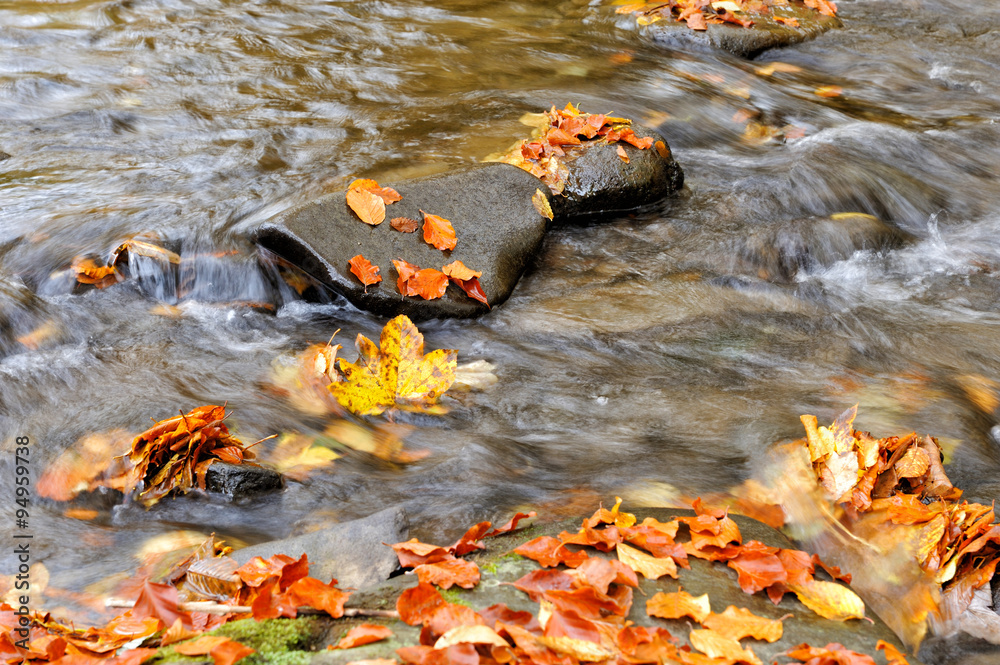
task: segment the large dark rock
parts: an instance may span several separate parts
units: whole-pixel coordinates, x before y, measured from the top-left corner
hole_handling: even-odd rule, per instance
[[[689,28],[684,23],[666,19],[655,22],[643,29],[646,35],[659,45],[680,50],[688,50],[692,48],[724,50],[741,57],[752,58],[769,49],[792,45],[814,38],[832,28],[838,28],[843,25],[838,18],[820,14],[803,6],[800,1],[778,8],[780,15],[799,20],[799,28],[779,23],[769,16],[750,16],[755,24],[749,28],[731,24],[709,24],[706,31],[696,31]]]
[[[234,552],[232,556],[241,566],[255,556],[266,558],[279,553],[298,558],[304,553],[308,555],[311,576],[325,582],[336,577],[340,588],[364,589],[383,583],[399,565],[395,552],[384,543],[393,544],[407,539],[408,523],[406,514],[401,507],[393,507],[361,519],[341,523],[310,533],[251,546]]]
[[[457,259],[472,269],[482,271],[481,284],[491,307],[506,301],[528,263],[541,245],[547,222],[532,206],[531,197],[546,186],[526,172],[507,164],[486,164],[460,172],[395,183],[379,183],[397,189],[403,200],[387,206],[386,221],[375,227],[365,224],[348,208],[344,191],[330,194],[291,210],[263,224],[255,233],[256,241],[345,296],[358,307],[387,316],[405,314],[417,320],[438,317],[471,317],[487,312],[487,306],[470,298],[452,283],[442,299],[430,300],[400,295],[396,282],[398,275],[391,261],[399,258],[423,268],[440,268]],[[420,210],[450,219],[458,239],[456,248],[448,253],[437,250],[423,241],[421,229],[407,235],[390,228],[389,218],[406,216],[423,222]],[[350,271],[348,261],[359,253],[381,269],[383,281],[366,288]]]
[[[630,210],[655,203],[678,192],[683,186],[683,172],[674,159],[665,139],[655,131],[633,125],[634,133],[641,138],[650,137],[663,143],[663,155],[658,148],[639,149],[625,142],[597,143],[582,149],[570,149],[563,161],[569,172],[563,194],[554,197],[553,208],[557,221],[576,216],[589,216],[599,213]],[[618,145],[623,147],[629,159],[627,163],[620,158],[617,152]]]

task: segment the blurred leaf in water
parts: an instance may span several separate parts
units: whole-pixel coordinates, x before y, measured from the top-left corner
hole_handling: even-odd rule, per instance
[[[36,490],[40,496],[59,501],[70,501],[79,494],[107,484],[110,480],[109,468],[113,458],[127,448],[131,436],[126,430],[116,429],[110,431],[86,435],[65,451],[48,466],[38,480]]]
[[[268,463],[284,476],[291,479],[299,481],[305,480],[312,471],[333,466],[333,461],[341,456],[327,447],[317,443],[317,437],[294,432],[290,433],[286,432],[279,437],[277,445],[264,456]]]
[[[381,423],[374,427],[364,426],[345,420],[337,420],[327,426],[324,433],[337,443],[353,450],[370,454],[382,460],[397,463],[412,463],[430,455],[428,450],[404,451],[404,437],[416,429],[411,426],[393,423]]]
[[[32,351],[40,348],[41,346],[57,337],[61,333],[61,328],[52,319],[44,322],[28,333],[17,337],[16,341]]]

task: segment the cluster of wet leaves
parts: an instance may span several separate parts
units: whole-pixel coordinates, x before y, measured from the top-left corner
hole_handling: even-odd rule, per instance
[[[91,256],[76,256],[72,263],[71,268],[78,283],[102,289],[125,280],[127,275],[122,270],[128,262],[130,255],[146,257],[169,264],[180,265],[181,259],[179,255],[156,244],[137,238],[133,238],[120,243],[104,263]]]
[[[150,658],[160,648],[172,645],[176,653],[189,656],[209,655],[216,665],[230,665],[253,653],[253,649],[226,637],[202,634],[234,619],[251,615],[258,620],[297,616],[301,608],[310,608],[337,618],[344,615],[344,605],[351,593],[336,588],[337,580],[326,583],[308,576],[309,564],[305,553],[298,560],[281,553],[266,559],[255,557],[241,567],[228,554],[230,550],[210,536],[193,554],[172,568],[159,583],[145,580],[133,606],[101,627],[77,628],[42,612],[32,611],[20,616],[9,604],[0,605],[0,656],[8,663],[57,663],[61,665],[82,665],[96,663],[111,665],[136,665]]]
[[[792,4],[789,0],[693,0],[643,1],[623,0],[617,9],[617,13],[636,15],[638,25],[647,25],[663,20],[682,22],[691,30],[706,31],[709,24],[734,24],[748,29],[754,26],[753,16],[766,17],[777,23],[793,27],[799,27],[799,21],[794,17],[783,14],[781,10]],[[800,4],[823,15],[836,16],[837,6],[832,0],[805,0]]]
[[[470,269],[457,260],[439,269],[422,268],[401,259],[392,260],[398,274],[397,286],[401,295],[419,297],[428,300],[444,297],[450,279],[470,297],[488,305],[487,299],[479,282],[482,272]],[[401,200],[401,196],[395,189],[380,186],[374,179],[359,179],[350,183],[346,196],[348,204],[362,222],[374,226],[381,224],[386,218],[385,206]],[[429,245],[444,252],[452,251],[457,245],[457,235],[450,220],[420,210],[423,217],[423,239]],[[350,270],[366,287],[382,281],[381,268],[373,264],[360,253],[349,260]],[[402,233],[411,233],[417,230],[421,222],[405,217],[391,218],[390,224],[393,229]]]
[[[917,563],[934,584],[941,586],[944,601],[938,605],[929,599],[923,610],[924,615],[932,611],[944,615],[946,620],[955,618],[968,608],[976,591],[990,582],[1000,561],[1000,527],[992,507],[961,500],[962,491],[953,485],[943,470],[941,450],[935,438],[914,433],[877,439],[870,434],[852,428],[857,411],[857,404],[840,415],[829,428],[818,426],[815,416],[801,416],[807,435],[805,442],[814,472],[828,499],[841,509],[840,520],[852,529],[864,522],[864,529],[888,532],[895,541],[910,543]]]
[[[46,470],[37,485],[40,496],[67,502],[82,492],[104,487],[135,495],[136,500],[148,507],[171,494],[185,494],[195,487],[205,490],[205,473],[216,460],[239,465],[255,458],[254,453],[230,432],[224,421],[227,416],[224,406],[208,405],[158,422],[134,438],[129,451],[118,457],[100,460],[95,464],[81,463],[80,452],[70,448]],[[113,432],[92,442],[102,448],[103,442],[121,440],[121,432]]]
[[[563,159],[574,152],[596,145],[624,142],[640,149],[656,148],[665,158],[669,153],[664,141],[656,141],[651,137],[639,137],[631,127],[630,119],[601,114],[584,113],[570,103],[563,109],[552,108],[545,114],[528,114],[521,121],[535,127],[534,137],[520,141],[504,154],[488,156],[487,160],[511,164],[531,173],[544,182],[553,194],[562,194],[565,189],[569,171]],[[552,214],[545,197],[537,193],[532,202],[542,215],[552,219]],[[616,147],[619,156],[625,163],[629,162],[628,154],[620,144]]]
[[[863,616],[864,605],[848,588],[812,577],[817,564],[836,577],[841,573],[802,551],[774,549],[753,541],[741,544],[739,529],[724,511],[707,509],[696,499],[694,517],[679,517],[666,524],[650,518],[637,525],[635,515],[619,511],[620,501],[610,510],[602,508],[583,522],[578,532],[538,537],[513,550],[543,566],[512,583],[540,605],[537,613],[515,611],[500,603],[480,611],[447,601],[433,586],[473,588],[480,579],[475,564],[458,558],[483,546],[477,539],[491,535],[488,522],[475,526],[450,548],[428,545],[414,540],[393,545],[403,566],[414,568],[420,583],[400,595],[396,607],[404,623],[421,626],[420,645],[397,649],[397,656],[410,665],[476,665],[505,664],[576,665],[580,662],[715,665],[762,662],[739,641],[749,638],[774,642],[782,637],[782,621],[756,616],[744,608],[731,607],[714,614],[708,594],[695,598],[685,592],[658,593],[646,601],[647,615],[669,619],[688,617],[703,626],[686,635],[691,646],[678,646],[679,640],[664,628],[636,626],[627,621],[639,575],[652,579],[678,576],[678,567],[688,567],[688,555],[728,563],[740,572],[740,586],[750,594],[765,587],[776,603],[787,589],[795,591],[815,612],[840,621]],[[802,643],[785,655],[813,665],[873,665],[874,659],[831,643],[821,648]],[[891,664],[904,665],[907,659],[891,645],[880,642]],[[605,552],[616,550],[617,559],[588,555],[587,546]],[[683,525],[687,528],[690,540],[674,540]]]

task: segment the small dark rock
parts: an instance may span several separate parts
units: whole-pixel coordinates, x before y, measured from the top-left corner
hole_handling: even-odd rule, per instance
[[[709,24],[707,30],[697,31],[688,28],[685,23],[671,20],[660,20],[645,27],[646,34],[659,45],[680,50],[695,48],[724,50],[743,58],[754,58],[765,50],[792,45],[814,38],[832,28],[843,27],[839,18],[823,15],[805,7],[799,2],[774,8],[779,11],[779,15],[797,19],[800,27],[793,27],[779,23],[769,16],[753,16],[754,26],[747,28],[730,24]]]
[[[209,466],[205,474],[206,490],[226,495],[234,499],[239,500],[280,489],[282,485],[282,478],[276,471],[252,464],[245,463],[237,465],[216,461]]]
[[[10,154],[0,150],[0,162],[10,159],[12,157]]]
[[[417,320],[439,317],[473,317],[489,311],[486,305],[470,298],[452,283],[443,298],[430,300],[400,295],[392,259],[401,259],[420,267],[438,269],[458,258],[469,268],[483,272],[480,283],[491,306],[501,305],[509,296],[528,263],[540,247],[548,221],[537,212],[530,201],[536,190],[546,187],[530,174],[508,164],[485,164],[465,171],[396,183],[379,183],[397,189],[403,200],[387,206],[385,222],[373,227],[362,222],[346,204],[345,192],[333,193],[302,205],[264,223],[255,233],[255,240],[265,248],[296,265],[331,288],[345,295],[356,306],[386,316],[405,314]],[[425,243],[420,229],[413,233],[393,231],[388,220],[396,216],[423,220],[420,210],[449,219],[459,240],[455,249],[445,253]],[[359,253],[381,269],[382,282],[366,287],[350,271],[348,261]]]
[[[635,135],[640,138],[650,137],[663,143],[665,155],[661,156],[658,148],[640,149],[621,141],[611,144],[599,143],[582,150],[570,151],[563,160],[569,171],[563,195],[554,196],[553,209],[557,220],[568,217],[594,215],[598,213],[631,210],[657,202],[676,193],[682,188],[684,179],[682,170],[673,158],[665,139],[654,131],[633,124]],[[623,147],[630,160],[627,164],[617,153],[618,145]]]
[[[266,558],[279,553],[298,558],[304,553],[308,555],[310,566],[310,576],[325,581],[336,577],[341,588],[365,589],[384,582],[398,566],[398,560],[393,550],[384,543],[392,544],[406,540],[408,535],[408,521],[405,511],[399,507],[392,507],[364,518],[338,524],[306,534],[246,547],[233,553],[233,557],[241,566],[255,556]]]

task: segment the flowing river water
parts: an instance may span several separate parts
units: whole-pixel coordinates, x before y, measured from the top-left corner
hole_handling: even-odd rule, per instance
[[[802,436],[798,415],[813,412],[824,422],[859,402],[858,426],[879,436],[916,430],[938,436],[948,451],[950,476],[970,499],[989,502],[1000,495],[1000,304],[1000,4],[943,0],[843,0],[844,28],[748,62],[719,52],[663,50],[643,37],[633,19],[596,0],[532,1],[91,0],[35,2],[0,0],[0,152],[0,271],[0,438],[8,457],[17,435],[32,437],[34,475],[88,433],[122,428],[134,433],[183,409],[228,402],[232,427],[245,442],[277,433],[322,431],[324,419],[303,413],[269,385],[275,364],[334,333],[348,348],[357,332],[376,338],[384,322],[334,297],[319,303],[299,299],[261,264],[247,234],[276,212],[365,176],[387,181],[463,168],[526,135],[519,116],[572,102],[586,110],[629,116],[664,133],[687,176],[684,194],[654,210],[551,229],[541,253],[507,303],[479,319],[421,323],[429,348],[458,348],[460,362],[488,360],[499,380],[491,390],[463,395],[445,416],[403,416],[414,428],[406,447],[431,452],[421,461],[398,466],[353,452],[278,493],[240,506],[190,500],[165,519],[72,519],[55,503],[32,506],[36,553],[66,605],[138,566],[149,539],[186,528],[253,543],[406,503],[419,534],[453,533],[527,504],[558,513],[584,512],[617,494],[647,504],[728,489],[756,473],[770,443]],[[68,266],[77,255],[102,255],[137,233],[175,250],[184,260],[175,280],[136,259],[132,279],[103,290],[76,290]],[[840,86],[839,96],[815,95],[820,86]]]

